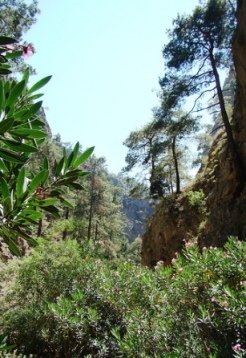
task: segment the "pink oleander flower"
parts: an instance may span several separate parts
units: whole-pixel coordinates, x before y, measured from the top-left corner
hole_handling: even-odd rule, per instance
[[[241,345],[240,344],[236,344],[236,345],[232,347],[235,352],[240,352],[241,350]]]
[[[35,49],[33,45],[34,44],[29,43],[31,44],[26,45],[28,46],[23,46],[23,51],[22,56],[23,54],[24,59],[27,59],[33,55],[35,51]]]

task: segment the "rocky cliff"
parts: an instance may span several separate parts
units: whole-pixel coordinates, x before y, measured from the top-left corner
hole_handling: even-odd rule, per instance
[[[151,266],[162,260],[165,264],[169,264],[176,254],[191,240],[196,241],[200,247],[207,246],[222,246],[230,235],[235,235],[242,239],[246,238],[246,191],[245,182],[241,186],[235,173],[235,167],[229,151],[225,134],[221,132],[216,137],[210,150],[206,165],[199,173],[193,185],[185,189],[181,195],[163,199],[157,208],[149,227],[143,238],[142,253],[142,264]],[[238,8],[237,13],[238,23],[233,42],[233,52],[236,74],[237,90],[236,88],[235,104],[232,124],[234,133],[234,137],[240,156],[244,173],[246,166],[246,0],[238,0]],[[204,193],[204,198],[200,197],[198,193]]]
[[[137,199],[131,198],[127,196],[123,196],[123,211],[125,215],[126,219],[126,223],[125,232],[127,236],[129,242],[133,241],[138,237],[143,235],[146,227],[146,223],[149,218],[153,215],[153,207],[151,207],[148,201],[144,199]]]

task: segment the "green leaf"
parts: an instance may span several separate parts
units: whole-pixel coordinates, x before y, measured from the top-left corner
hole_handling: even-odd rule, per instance
[[[4,55],[6,56],[0,55],[0,63],[7,63],[8,61],[6,57],[8,56]]]
[[[0,45],[6,45],[13,44],[18,42],[17,40],[11,37],[4,36],[0,36]]]
[[[32,86],[30,90],[28,92],[29,94],[34,92],[38,90],[48,83],[50,80],[52,76],[48,76],[42,79]]]
[[[59,162],[55,164],[55,176],[58,177],[61,173],[64,166],[65,158],[66,157],[62,157],[60,161]]]
[[[72,182],[73,183],[69,183],[68,186],[74,189],[79,190],[83,190],[84,189],[82,185],[78,183]]]
[[[46,198],[48,199],[40,200],[39,199],[38,204],[40,207],[51,206],[58,204],[58,200],[55,198]]]
[[[68,158],[68,162],[67,165],[69,169],[70,165],[72,167],[74,162],[76,159],[78,155],[79,149],[79,143],[78,141],[74,147],[73,151],[71,153]]]
[[[12,107],[12,105],[16,102],[17,98],[21,95],[26,85],[26,84],[25,80],[21,80],[23,81],[17,83],[11,91],[9,96],[6,102],[6,106]]]
[[[10,194],[9,190],[8,185],[5,179],[2,177],[1,179],[0,177],[1,192],[3,200],[9,199],[10,195]]]
[[[76,167],[77,167],[83,163],[90,157],[93,152],[95,147],[91,147],[89,148],[80,155],[74,162],[73,166]]]
[[[40,211],[36,211],[29,209],[25,209],[21,214],[21,216],[25,218],[26,217],[31,218],[31,219],[36,221],[42,218],[42,213]]]
[[[73,209],[74,207],[74,205],[72,203],[60,196],[58,196],[58,197],[63,205],[66,207]]]
[[[0,65],[0,74],[3,75],[7,75],[12,73],[12,71],[8,69],[4,68],[3,69]]]
[[[65,191],[62,189],[60,188],[56,188],[54,189],[49,193],[50,197],[59,197],[57,196],[61,195],[65,194]]]
[[[16,180],[16,194],[17,198],[21,197],[23,194],[25,190],[25,169],[23,166],[22,169],[20,171]]]
[[[10,172],[9,171],[4,162],[1,158],[0,161],[0,170],[6,173]]]
[[[29,112],[28,111],[29,116],[31,116],[35,114],[39,111],[42,106],[42,103],[44,102],[40,101],[38,102],[37,102],[30,107]]]
[[[43,207],[43,211],[44,210],[50,213],[55,217],[58,218],[60,217],[59,212],[59,210],[54,206],[45,206],[47,207]]]
[[[30,145],[28,145],[15,141],[7,140],[3,140],[3,141],[8,147],[14,151],[28,153],[34,153],[38,151],[39,150],[35,147]]]
[[[26,84],[28,82],[30,74],[30,71],[28,67],[24,72],[23,75],[22,80],[25,80]]]
[[[41,94],[37,94],[29,97],[29,100],[32,101],[38,99],[44,95],[43,93],[39,93]]]
[[[12,117],[9,118],[4,120],[0,122],[0,134],[3,134],[8,131],[12,128],[14,122],[14,118]]]
[[[10,205],[10,211],[13,211],[14,205],[14,192],[15,191],[11,190],[9,201]]]
[[[34,139],[38,139],[45,138],[47,137],[47,133],[44,132],[36,129],[32,129],[24,127],[19,127],[12,130],[11,129],[11,134],[24,138]]]
[[[12,51],[14,52],[9,52],[5,55],[6,59],[10,60],[15,59],[21,56],[22,56],[22,51]]]
[[[45,123],[38,117],[36,117],[30,121],[29,122],[31,125],[31,129],[37,129],[39,130],[44,128],[45,127]]]
[[[37,225],[40,219],[39,220],[35,218],[34,218],[31,216],[25,216],[23,219],[24,225],[26,225],[28,223],[32,224]]]
[[[76,178],[90,174],[90,172],[81,170],[79,169],[74,169],[76,170],[72,170],[68,172],[67,172],[65,177],[68,178],[72,177]]]
[[[14,117],[14,118],[22,121],[30,116],[28,115],[29,111],[30,105],[28,106],[27,106],[23,109],[18,110],[16,111],[12,114]]]
[[[116,338],[119,342],[121,339],[121,337],[119,332],[118,329],[114,328],[112,330],[111,328],[111,333],[115,339]]]
[[[0,158],[2,158],[9,162],[22,164],[23,163],[23,159],[18,155],[17,155],[14,153],[6,149],[0,148]]]
[[[45,182],[48,178],[49,173],[48,170],[43,170],[35,176],[29,185],[28,188],[29,193],[33,193],[36,189],[39,186]]]
[[[29,105],[24,108],[14,112],[12,115],[17,119],[26,120],[28,119],[29,120],[32,122],[38,119],[37,118],[33,116],[38,112],[42,105],[42,101],[40,101],[34,104],[30,105]],[[32,118],[33,117],[35,118]]]
[[[19,235],[20,235],[27,241],[30,246],[35,246],[37,245],[37,241],[34,239],[29,235],[21,229],[18,227],[16,228],[15,226],[15,229]]]
[[[5,107],[5,100],[4,89],[4,85],[2,80],[0,80],[0,113]]]
[[[5,239],[5,241],[8,247],[12,254],[14,254],[16,256],[21,256],[21,252],[17,245],[11,237],[8,237],[6,241]]]

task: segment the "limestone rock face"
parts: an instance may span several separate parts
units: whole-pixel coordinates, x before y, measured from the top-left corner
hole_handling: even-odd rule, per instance
[[[226,142],[226,138],[224,133],[220,133],[214,142],[210,151],[206,165],[198,175],[195,182],[178,196],[164,198],[157,207],[151,222],[146,232],[143,237],[142,252],[142,262],[144,265],[153,266],[159,261],[163,261],[166,265],[170,264],[176,253],[181,251],[185,244],[191,240],[196,240],[200,247],[209,246],[223,246],[229,235],[237,236],[241,239],[246,238],[246,188],[242,191],[240,195],[235,195],[235,191],[238,186],[237,179],[233,168],[234,168]],[[188,198],[190,192],[197,192],[202,190],[205,196],[205,205],[202,209],[196,206],[192,206]]]
[[[230,235],[234,235],[242,239],[246,239],[246,184],[239,193],[237,192],[238,184],[233,162],[227,144],[225,133],[220,132],[215,139],[209,153],[206,165],[199,173],[194,184],[179,196],[168,200],[164,199],[157,208],[148,229],[143,237],[142,256],[142,264],[150,266],[155,265],[157,261],[162,260],[167,266],[189,240],[197,240],[200,247],[207,246],[222,246]],[[246,0],[238,0],[238,8],[237,13],[238,23],[233,42],[233,54],[235,66],[237,86],[232,127],[233,125],[234,136],[245,172],[246,172]],[[199,213],[196,207],[191,207],[186,195],[190,191],[200,191],[204,192],[206,199],[206,206],[205,211]]]
[[[174,257],[176,256],[176,253],[181,251],[185,244],[197,234],[197,229],[202,219],[198,208],[193,207],[189,204],[188,199],[185,193],[176,198],[174,197],[165,198],[157,207],[154,215],[146,233],[144,234],[142,244],[142,264],[149,266],[155,266],[158,261],[163,261],[165,265],[169,265]]]
[[[236,72],[236,76],[237,88],[235,104],[234,116],[235,128],[235,136],[244,164],[245,169],[246,167],[246,0],[238,0],[238,6],[237,13],[238,25],[235,34],[233,44],[233,55]]]

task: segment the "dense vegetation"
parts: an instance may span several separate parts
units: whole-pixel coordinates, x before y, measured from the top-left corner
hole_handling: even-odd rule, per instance
[[[246,245],[231,239],[226,246],[225,250],[212,248],[200,253],[196,246],[191,246],[173,262],[172,267],[164,268],[161,262],[157,265],[155,271],[139,267],[127,261],[111,261],[97,258],[85,245],[81,246],[74,240],[54,242],[42,240],[29,257],[24,258],[20,261],[14,260],[3,267],[1,275],[5,282],[2,286],[1,311],[0,327],[8,336],[10,342],[17,345],[18,349],[26,354],[33,353],[43,357],[79,357],[83,356],[110,357],[161,357],[165,356],[176,357],[222,357],[243,356],[242,348],[246,345],[245,328],[246,316],[244,304],[245,299],[246,265],[245,259]]]
[[[131,201],[131,209],[128,198],[165,198],[166,203],[173,202],[182,189],[182,181],[186,181],[187,162],[186,139],[195,135],[200,127],[197,103],[204,93],[213,93],[214,100],[208,107],[220,110],[215,116],[216,125],[224,127],[229,148],[239,182],[238,195],[244,179],[241,159],[234,139],[230,108],[234,92],[231,85],[221,87],[218,70],[222,68],[228,72],[227,84],[233,75],[230,44],[236,24],[234,3],[221,0],[203,1],[190,16],[178,16],[169,32],[169,42],[163,49],[166,72],[160,81],[161,89],[160,106],[153,111],[153,121],[129,135],[125,142],[128,148],[126,172],[138,165],[149,180],[149,187],[130,178],[108,174],[104,159],[93,155],[93,148],[83,149],[78,142],[74,147],[62,142],[59,135],[52,137],[43,113],[39,90],[49,82],[50,75],[30,87],[28,83],[30,72],[23,63],[23,58],[34,50],[30,44],[21,44],[23,34],[34,22],[38,10],[36,0],[28,6],[22,1],[5,1],[0,4],[2,12],[0,18],[5,25],[0,41],[0,112],[0,245],[1,249],[0,274],[0,356],[4,356],[71,357],[195,357],[244,357],[246,353],[246,322],[245,299],[246,277],[246,243],[232,236],[223,248],[210,247],[203,250],[196,245],[196,238],[191,238],[184,250],[178,254],[167,268],[161,260],[151,269],[140,265],[141,238],[130,243],[129,227],[135,224],[126,218],[127,208],[135,212],[134,221],[141,221],[143,217],[136,215],[137,205],[143,213],[144,202]],[[186,195],[190,206],[206,218],[207,212],[205,192],[189,190]],[[185,97],[197,94],[192,111],[184,111],[182,107]],[[209,146],[207,134],[199,132],[200,148],[205,155]],[[15,71],[21,72],[21,80],[14,79]],[[231,92],[228,101],[228,87]],[[145,212],[152,212],[149,206]]]

